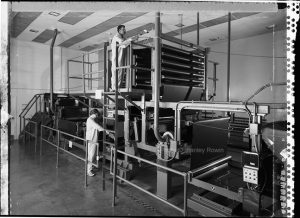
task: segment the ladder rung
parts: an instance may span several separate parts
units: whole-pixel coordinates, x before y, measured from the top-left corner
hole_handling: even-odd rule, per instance
[[[115,104],[105,104],[102,106],[115,106]]]
[[[107,129],[103,129],[108,132],[115,133],[115,131],[113,130]]]
[[[104,95],[110,95],[115,94],[115,92],[103,92]]]
[[[105,141],[102,142],[105,144],[109,144],[107,145],[115,146],[115,144],[111,142]]]
[[[103,117],[103,119],[111,120],[115,120],[115,117]]]

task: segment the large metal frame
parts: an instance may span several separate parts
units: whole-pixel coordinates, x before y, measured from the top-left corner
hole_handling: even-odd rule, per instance
[[[129,43],[127,66],[117,66],[117,72],[115,78],[116,90],[109,92],[108,87],[108,56],[109,50],[106,43],[102,49],[93,51],[92,53],[104,50],[104,114],[106,115],[110,100],[115,102],[115,107],[113,110],[115,123],[115,131],[110,131],[115,133],[115,143],[105,143],[106,134],[104,134],[104,144],[111,146],[110,165],[110,172],[113,177],[112,206],[115,206],[117,193],[117,179],[121,180],[154,197],[166,203],[187,215],[186,191],[188,183],[226,197],[238,202],[242,202],[243,198],[243,194],[241,190],[234,192],[222,187],[216,186],[201,180],[201,176],[194,177],[195,172],[191,171],[184,173],[184,189],[185,197],[183,210],[171,204],[167,201],[147,191],[125,179],[117,175],[118,164],[117,153],[125,154],[125,161],[128,157],[147,162],[147,160],[128,153],[118,150],[118,130],[117,132],[119,110],[118,99],[121,98],[125,99],[125,108],[122,114],[125,116],[124,129],[125,148],[131,149],[134,147],[156,153],[157,147],[147,144],[147,131],[150,127],[150,122],[153,122],[153,128],[155,136],[159,143],[164,143],[164,139],[159,132],[159,123],[163,117],[160,117],[160,109],[172,109],[175,113],[175,117],[167,119],[173,119],[174,123],[174,143],[170,145],[171,154],[176,154],[181,143],[181,112],[184,110],[197,110],[247,113],[249,117],[249,123],[259,126],[262,121],[262,117],[269,113],[270,109],[268,105],[258,105],[254,103],[242,102],[230,102],[230,51],[231,29],[231,13],[228,14],[228,31],[227,84],[227,102],[208,102],[207,79],[207,54],[209,50],[199,45],[199,12],[197,15],[197,45],[177,38],[166,35],[161,33],[160,12],[156,12],[155,17],[155,25],[154,46],[152,47],[133,42]],[[163,78],[174,79],[169,76],[162,76],[161,71],[164,70],[161,65],[162,61],[162,55],[161,50],[163,40],[182,46],[201,52],[204,58],[203,69],[203,83],[204,97],[199,101],[160,102],[160,88]],[[153,48],[153,63],[154,69],[149,69],[138,67],[133,65],[133,46],[141,46]],[[133,86],[136,77],[135,72],[136,69],[151,71],[152,101],[146,101],[147,90],[142,90],[134,89]],[[129,140],[130,116],[129,107],[135,107],[139,109],[141,113],[141,136],[140,141],[134,143]],[[252,141],[251,151],[259,153],[261,149],[261,136],[259,132],[250,134]],[[127,68],[126,86],[123,90],[118,86],[118,70]],[[87,63],[82,54],[82,60],[77,62],[83,64],[83,72],[82,77],[84,94],[86,93],[85,86],[86,75],[102,72],[100,69],[96,72],[84,73],[84,64],[91,64],[88,57]],[[211,202],[207,199],[201,197],[203,209],[211,213],[214,209]],[[167,173],[175,171],[163,165],[151,162],[151,164],[167,171]],[[214,76],[213,80],[214,84],[214,96],[216,91],[216,67],[217,63],[214,62]],[[102,170],[103,182],[103,191],[105,188],[105,184],[104,180],[105,176],[104,170],[105,158],[103,158]],[[141,101],[132,101],[129,97],[134,95],[141,96]],[[149,110],[154,108],[154,115],[153,120],[149,121]],[[230,210],[224,210],[223,213],[216,209],[215,214],[229,214]],[[104,118],[104,127],[108,118]],[[185,71],[175,73],[185,74]],[[69,78],[68,80],[68,94],[69,92]],[[222,164],[219,169],[222,169],[224,162]],[[215,204],[216,208],[221,205]],[[116,54],[118,51],[118,47],[116,47]],[[191,204],[195,204],[190,199]],[[92,80],[91,76],[88,80]],[[179,158],[178,154],[175,158]],[[218,160],[215,164],[219,164]],[[138,133],[135,137],[138,138]],[[67,60],[69,62],[74,60]]]

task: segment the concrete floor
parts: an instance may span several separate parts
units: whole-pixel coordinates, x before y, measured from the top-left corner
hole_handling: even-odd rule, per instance
[[[11,215],[49,215],[116,216],[182,216],[182,213],[146,194],[126,184],[118,184],[118,197],[116,206],[112,207],[112,178],[107,174],[106,186],[106,190],[102,192],[102,179],[100,170],[96,171],[96,176],[92,177],[88,177],[88,187],[84,188],[84,162],[62,152],[59,153],[59,165],[56,169],[56,149],[50,145],[45,143],[43,145],[43,153],[41,157],[39,151],[39,145],[35,154],[33,141],[29,142],[25,145],[14,141],[11,146],[10,155],[10,211]],[[155,177],[145,173],[135,177],[137,178],[132,181],[146,188],[152,192],[156,191]],[[174,197],[169,200],[181,208],[183,205],[183,189],[177,177],[173,182],[175,192]],[[189,210],[189,216],[200,216],[193,211]],[[193,191],[189,188],[189,196]],[[152,172],[156,175],[155,170]]]

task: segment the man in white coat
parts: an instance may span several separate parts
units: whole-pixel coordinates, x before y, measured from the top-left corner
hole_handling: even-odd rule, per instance
[[[101,115],[102,115],[97,109],[93,109],[90,111],[90,115],[86,122],[86,137],[88,149],[87,148],[88,154],[87,174],[89,176],[93,176],[96,174],[92,173],[92,163],[95,157],[98,140],[98,132],[104,131],[103,127],[98,124],[95,120],[95,119]]]
[[[131,38],[127,39],[126,40],[125,33],[126,35],[126,30],[124,25],[120,25],[116,28],[118,33],[113,37],[111,44],[112,54],[112,60],[111,58],[112,64],[111,70],[112,72],[111,83],[111,87],[112,91],[116,90],[115,78],[117,69],[116,68],[116,62],[117,60],[118,61],[118,67],[124,66],[125,65],[126,51],[126,47],[131,43],[129,42],[138,38],[138,36],[135,36]],[[124,73],[127,70],[123,69],[119,69],[121,70],[118,70],[118,86],[120,89],[120,87]],[[117,59],[116,54],[116,48],[118,44],[118,60]]]

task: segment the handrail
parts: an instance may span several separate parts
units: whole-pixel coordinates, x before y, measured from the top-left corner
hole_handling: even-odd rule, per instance
[[[88,154],[87,143],[90,141],[80,137],[61,131],[62,130],[52,128],[48,126],[42,125],[41,124],[41,128],[40,147],[40,157],[42,154],[42,142],[44,141],[57,148],[57,158],[56,167],[58,167],[58,163],[59,151],[60,150],[76,158],[85,162],[85,174],[84,178],[85,182],[85,187],[87,187],[87,164],[89,163],[88,158]],[[77,139],[82,140],[85,148],[85,158],[83,158],[61,147],[60,146],[60,139],[61,135],[66,135]],[[43,128],[51,130],[56,132],[57,134],[57,144],[55,144],[43,138]],[[91,162],[92,165],[98,167],[98,157],[97,160],[97,164],[93,164],[95,163]],[[99,145],[97,142],[97,154],[98,156],[99,149]]]
[[[35,99],[36,98],[38,98],[36,97],[44,94],[35,94],[26,106],[22,111],[19,116],[20,118],[23,112],[24,113],[25,110],[28,110],[29,111],[31,108],[36,101],[38,99]],[[31,104],[32,103],[32,104],[29,109],[26,108]],[[35,102],[32,102],[34,99],[36,100],[35,101]],[[25,116],[27,113],[24,115]]]
[[[187,185],[188,173],[184,172],[181,172],[173,169],[153,162],[130,154],[117,149],[113,147],[112,146],[111,151],[116,151],[115,154],[118,153],[120,153],[126,156],[128,156],[147,163],[154,166],[158,167],[176,174],[182,176],[184,180],[184,194],[183,198],[184,202],[183,208],[181,208],[162,198],[152,193],[133,183],[117,175],[116,174],[116,178],[117,178],[136,188],[145,193],[167,204],[177,210],[181,212],[185,216],[187,216]],[[116,172],[112,173],[115,174],[115,173]]]
[[[88,96],[84,96],[87,98],[91,100],[92,101],[99,103],[103,106],[104,104],[102,102],[98,101],[95,99]]]
[[[88,105],[84,102],[80,100],[71,94],[69,94],[70,97],[74,99],[79,101],[81,103],[87,107],[89,107],[89,105]]]

